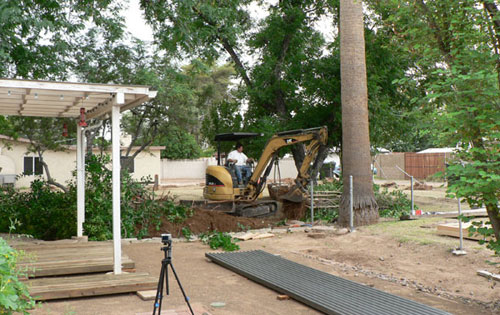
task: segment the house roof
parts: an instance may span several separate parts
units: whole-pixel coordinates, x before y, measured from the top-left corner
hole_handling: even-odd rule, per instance
[[[155,97],[158,92],[150,91],[148,86],[132,85],[99,84],[68,82],[40,81],[35,80],[5,79],[0,78],[0,115],[34,116],[41,117],[79,117],[81,108],[85,109],[87,119],[96,118],[110,112],[112,104],[119,104],[121,111],[135,107]]]
[[[456,148],[430,148],[417,152],[417,154],[422,153],[451,153],[456,152]]]

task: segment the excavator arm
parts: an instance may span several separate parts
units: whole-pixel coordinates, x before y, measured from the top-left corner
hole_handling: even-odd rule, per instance
[[[267,176],[269,175],[274,160],[278,158],[277,154],[280,148],[301,143],[305,143],[305,157],[299,169],[295,184],[290,191],[286,199],[297,202],[302,199],[302,192],[310,179],[309,171],[311,164],[316,158],[321,145],[326,145],[328,137],[327,127],[317,127],[319,128],[304,129],[288,131],[278,133],[268,140],[266,145],[250,179],[243,193],[239,199],[248,201],[255,200],[262,191],[266,183]]]

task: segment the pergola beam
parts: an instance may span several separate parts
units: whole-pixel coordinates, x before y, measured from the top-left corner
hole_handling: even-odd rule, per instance
[[[113,197],[112,204],[113,222],[114,274],[122,273],[121,258],[121,252],[120,173],[121,169],[120,162],[120,112],[141,104],[156,96],[156,91],[150,91],[147,86],[97,84],[6,79],[0,79],[0,115],[30,116],[39,117],[68,117],[78,119],[80,115],[80,108],[85,108],[87,112],[86,119],[96,118],[111,113],[112,119],[112,163]],[[84,232],[83,227],[85,220],[85,156],[85,144],[84,129],[78,125],[77,130],[77,236],[83,236]]]

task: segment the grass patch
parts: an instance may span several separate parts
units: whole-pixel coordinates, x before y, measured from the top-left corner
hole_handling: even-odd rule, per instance
[[[386,235],[391,237],[401,243],[413,243],[421,245],[443,245],[452,248],[458,247],[459,240],[451,237],[442,236],[437,234],[437,230],[434,226],[444,221],[444,218],[435,217],[433,218],[424,218],[416,220],[400,221],[388,221],[369,226],[364,227],[364,229],[373,235]],[[475,242],[471,242],[472,247]]]

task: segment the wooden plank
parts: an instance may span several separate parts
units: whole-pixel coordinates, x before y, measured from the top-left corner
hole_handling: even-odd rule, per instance
[[[98,275],[50,278],[42,279],[35,279],[26,281],[31,296],[38,300],[45,300],[91,296],[141,291],[146,290],[152,290],[156,288],[158,279],[151,276],[147,273],[134,273],[130,274],[124,274],[116,275],[112,274]]]
[[[459,238],[459,233],[460,233],[458,221],[457,223],[453,223],[441,224],[437,226],[437,234],[455,237]],[[468,222],[466,223],[462,223],[462,230],[463,238],[466,239],[477,240],[481,240],[484,238],[480,235],[475,234],[469,237],[469,233],[468,228],[472,225],[470,224],[472,223]]]
[[[69,248],[76,248],[80,249],[84,248],[107,247],[112,248],[112,242],[80,242],[77,240],[65,240],[63,241],[51,241],[29,242],[9,242],[10,246],[18,250],[23,250],[28,251],[33,250],[37,250],[37,251],[54,249]]]
[[[156,296],[157,290],[147,290],[145,291],[138,291],[137,294],[141,299],[145,301],[154,300],[156,299]]]
[[[100,258],[78,261],[77,260],[71,261],[66,260],[61,262],[57,261],[41,263],[33,263],[19,264],[18,267],[22,270],[27,270],[29,277],[39,277],[50,276],[65,275],[78,274],[91,273],[113,271],[113,257],[111,256],[107,258]],[[122,267],[130,269],[135,268],[135,264],[131,259],[126,256],[122,256]]]
[[[26,256],[18,265],[18,268],[27,272],[30,277],[69,275],[83,273],[91,273],[113,271],[113,254],[112,243],[108,242],[75,243],[69,242],[45,242],[37,245],[29,244],[17,244],[14,248],[25,250]],[[122,268],[131,269],[135,268],[135,264],[127,255],[122,254]]]
[[[485,277],[489,279],[494,279],[492,280],[500,281],[500,274],[497,274],[489,272],[485,270],[478,270],[477,273],[479,275]]]

